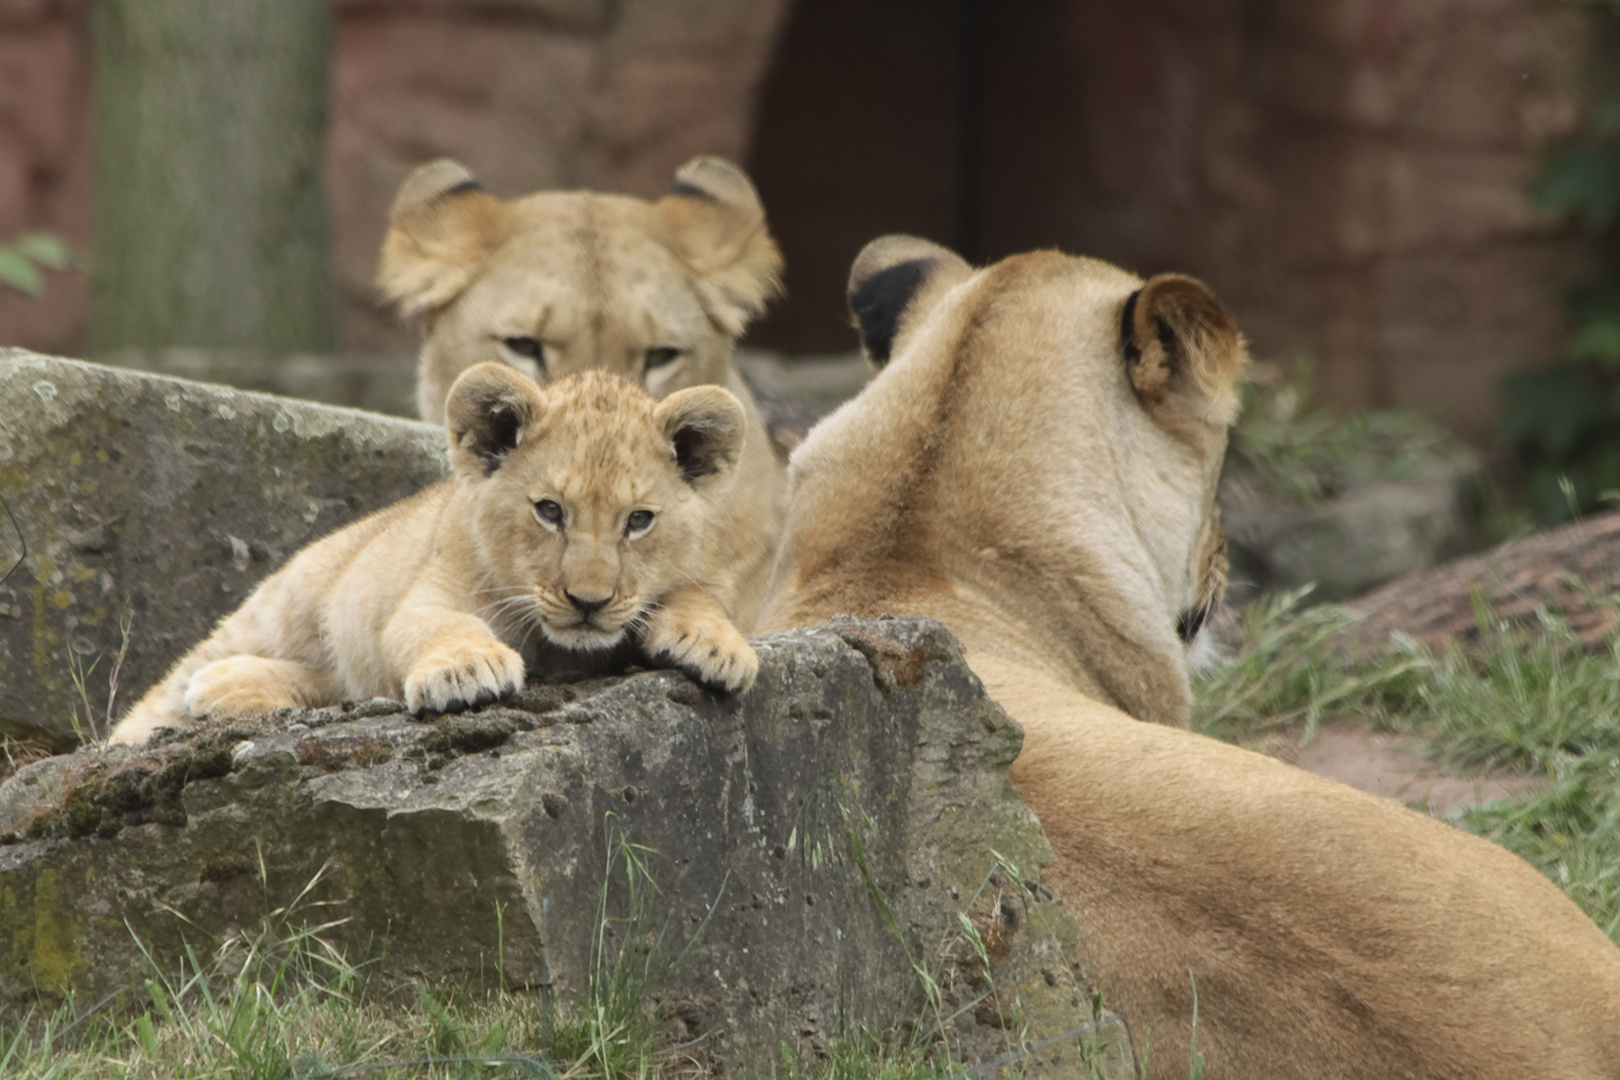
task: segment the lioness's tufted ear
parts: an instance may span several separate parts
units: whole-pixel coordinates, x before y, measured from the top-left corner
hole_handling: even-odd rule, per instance
[[[693,272],[694,284],[707,313],[728,335],[739,336],[751,320],[761,314],[769,301],[781,294],[782,258],[766,227],[763,207],[749,178],[733,164],[719,157],[701,156],[688,161],[676,173],[671,191],[654,205],[669,234],[672,245]]]
[[[452,384],[446,400],[446,422],[449,438],[449,456],[453,470],[461,478],[487,477],[497,471],[542,414],[544,401],[536,383],[504,364],[487,361],[465,370]]]
[[[876,367],[887,365],[898,338],[932,307],[944,290],[972,273],[972,268],[954,252],[924,239],[896,233],[873,240],[864,247],[852,265],[847,288],[848,305],[866,357]]]
[[[717,386],[703,385],[677,391],[661,401],[655,411],[655,418],[673,445],[676,462],[683,478],[694,487],[729,478],[739,460],[748,424],[742,405],[730,392]]]
[[[383,295],[406,315],[414,315],[444,306],[467,288],[503,235],[508,210],[503,203],[486,192],[463,165],[449,159],[440,159],[418,167],[403,183],[390,209],[389,228],[382,245],[377,280]]]
[[[1205,423],[1224,427],[1235,421],[1239,406],[1239,388],[1245,375],[1247,362],[1246,348],[1231,316],[1205,285],[1194,278],[1176,274],[1155,275],[1126,300],[1122,315],[1123,346],[1131,383],[1139,397],[1151,408],[1173,403]]]

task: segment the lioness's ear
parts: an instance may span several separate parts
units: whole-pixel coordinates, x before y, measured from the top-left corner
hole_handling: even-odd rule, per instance
[[[729,477],[739,460],[746,432],[746,418],[742,405],[731,393],[717,386],[703,385],[676,391],[658,404],[654,415],[672,444],[676,462],[683,479],[694,486]]]
[[[466,370],[452,384],[446,402],[446,421],[449,437],[449,457],[456,475],[465,478],[487,477],[497,471],[542,414],[544,401],[536,383],[503,364],[487,361]]]
[[[507,212],[504,203],[485,192],[470,172],[456,161],[440,159],[418,167],[403,183],[390,209],[389,226],[381,251],[377,280],[381,293],[407,316],[443,307],[468,287],[503,234]]]
[[[847,290],[848,305],[866,357],[879,369],[888,363],[898,339],[929,311],[945,289],[971,274],[973,269],[952,251],[926,240],[901,233],[874,239],[863,248],[852,265]]]
[[[739,336],[751,320],[762,313],[767,302],[781,294],[782,258],[766,227],[764,212],[754,186],[739,168],[720,157],[702,156],[690,160],[677,171],[670,192],[655,204],[676,251],[693,272],[695,288],[707,313],[728,335]]]
[[[1122,340],[1129,376],[1136,393],[1150,408],[1173,403],[1208,424],[1226,426],[1235,421],[1239,406],[1239,389],[1247,368],[1246,348],[1231,316],[1204,284],[1193,278],[1176,274],[1155,275],[1126,300],[1122,315]]]

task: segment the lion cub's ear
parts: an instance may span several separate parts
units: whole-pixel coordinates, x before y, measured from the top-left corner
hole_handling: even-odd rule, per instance
[[[852,265],[847,288],[848,305],[865,354],[873,365],[880,368],[887,364],[898,340],[929,311],[947,288],[970,275],[973,269],[961,258],[944,247],[917,237],[895,233],[872,241],[863,248]]]
[[[501,201],[486,193],[466,167],[450,159],[440,159],[418,167],[403,183],[390,209],[389,226],[381,251],[377,282],[384,296],[408,316],[443,307],[467,288],[504,235],[508,210]]]
[[[694,274],[694,286],[709,316],[730,336],[740,335],[751,320],[761,314],[769,301],[781,294],[782,258],[766,227],[764,211],[753,185],[738,167],[720,157],[704,156],[693,158],[677,170],[671,191],[655,204],[674,248]]]
[[[661,401],[654,412],[655,419],[672,443],[677,466],[683,478],[694,487],[726,480],[733,474],[742,450],[747,424],[743,407],[734,395],[719,386],[703,385],[677,391]]]
[[[1176,274],[1155,275],[1126,300],[1122,315],[1122,341],[1130,379],[1137,394],[1151,409],[1172,403],[1206,423],[1225,427],[1235,421],[1239,406],[1239,390],[1247,369],[1246,348],[1231,316],[1205,285],[1194,278]]]
[[[453,383],[447,397],[446,408],[450,463],[457,476],[465,478],[487,477],[497,471],[542,414],[545,402],[535,382],[503,364],[487,361],[466,370]]]

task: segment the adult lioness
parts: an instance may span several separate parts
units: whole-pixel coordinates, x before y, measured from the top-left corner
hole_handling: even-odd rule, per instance
[[[753,626],[768,578],[780,515],[781,469],[755,402],[732,363],[734,341],[780,290],[781,260],[754,189],[742,171],[720,158],[698,157],[679,168],[671,193],[655,202],[595,192],[540,192],[506,202],[487,194],[463,166],[445,159],[422,166],[408,177],[395,198],[377,276],[382,291],[405,315],[421,317],[423,333],[418,379],[418,407],[424,420],[442,422],[446,392],[459,373],[481,361],[500,361],[540,382],[598,368],[642,382],[656,397],[703,383],[726,387],[744,404],[748,434],[736,481],[721,506],[729,525],[718,536],[727,560],[740,573],[735,619],[745,630]]]
[[[717,508],[734,478],[747,427],[743,406],[723,388],[695,386],[657,402],[625,380],[596,371],[544,387],[502,365],[489,363],[462,373],[447,398],[452,477],[318,541],[269,578],[133,708],[110,735],[113,742],[142,742],[157,727],[185,726],[198,716],[258,713],[285,706],[320,706],[375,695],[403,698],[412,711],[440,711],[487,702],[518,689],[528,666],[547,662],[546,652],[605,652],[632,637],[647,655],[666,658],[725,690],[746,689],[757,671],[757,656],[726,616],[736,577],[716,555]]]
[[[949,251],[909,237],[876,240],[854,263],[850,297],[868,355],[885,367],[864,393],[815,428],[791,459],[789,514],[763,628],[815,625],[834,613],[931,615],[955,631],[988,690],[1026,729],[1012,778],[1045,827],[1056,858],[1045,879],[1079,917],[1081,965],[1151,1044],[1150,1076],[1187,1076],[1195,984],[1198,1044],[1210,1077],[1620,1078],[1620,952],[1551,883],[1502,849],[1399,806],[1185,730],[1189,696],[1179,629],[1190,632],[1222,560],[1211,501],[1244,366],[1243,346],[1227,312],[1199,282],[1168,274],[1144,281],[1101,262],[1048,252],[1014,257],[977,272]]]

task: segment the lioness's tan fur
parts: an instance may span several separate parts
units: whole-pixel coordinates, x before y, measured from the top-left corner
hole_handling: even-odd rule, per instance
[[[1150,1045],[1150,1077],[1187,1077],[1194,985],[1207,1077],[1505,1080],[1620,1077],[1620,951],[1552,884],[1507,851],[1396,805],[1185,730],[1190,699],[1179,625],[1191,627],[1225,566],[1212,498],[1243,367],[1242,342],[1218,302],[1196,281],[1166,275],[1145,282],[1104,263],[1050,253],[1018,256],[977,272],[947,251],[911,238],[885,238],[864,250],[851,275],[852,300],[868,350],[891,359],[866,391],[813,431],[792,457],[788,522],[762,628],[814,626],[835,613],[924,615],[940,619],[963,641],[970,665],[1026,733],[1011,776],[1052,840],[1055,858],[1045,880],[1079,917],[1081,966]]]
[[[492,700],[521,687],[527,667],[557,654],[610,650],[632,637],[644,653],[688,668],[705,681],[734,691],[752,684],[758,659],[726,615],[736,598],[736,574],[719,555],[714,535],[724,527],[722,504],[746,439],[742,404],[720,387],[690,387],[657,403],[636,385],[599,372],[541,386],[502,365],[485,364],[463,373],[448,395],[450,453],[455,476],[308,546],[265,582],[133,708],[112,733],[113,742],[142,742],[158,727],[186,726],[199,716],[255,714],[286,706],[320,706],[377,695],[404,699],[412,711],[439,711]]]
[[[541,383],[585,370],[607,370],[644,384],[656,397],[704,384],[726,387],[744,404],[749,434],[738,476],[724,502],[729,525],[718,540],[739,575],[736,619],[746,631],[754,623],[769,574],[780,515],[781,469],[756,404],[732,363],[734,341],[780,290],[781,261],[753,186],[738,168],[719,158],[699,157],[678,169],[671,193],[656,201],[586,191],[539,192],[505,202],[486,193],[463,166],[445,159],[420,167],[403,183],[393,206],[377,273],[381,290],[403,313],[421,317],[423,336],[418,378],[418,408],[424,420],[442,422],[446,392],[457,375],[480,361],[501,362]]]

